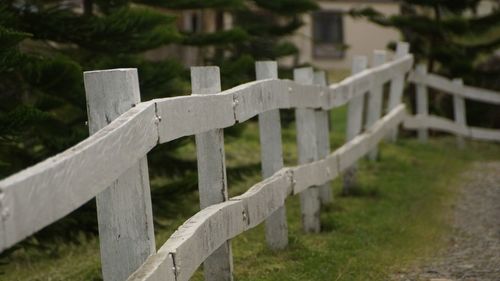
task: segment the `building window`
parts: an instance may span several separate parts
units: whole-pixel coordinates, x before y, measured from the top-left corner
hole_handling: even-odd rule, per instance
[[[321,11],[313,13],[313,56],[316,58],[334,58],[338,59],[344,57],[344,41],[343,18],[342,13],[338,11]]]

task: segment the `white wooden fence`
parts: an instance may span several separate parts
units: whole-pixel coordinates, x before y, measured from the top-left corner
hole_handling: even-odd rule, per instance
[[[500,142],[500,130],[496,130],[484,128],[472,127],[467,125],[466,116],[465,98],[485,103],[500,105],[500,93],[494,92],[489,90],[472,87],[464,85],[461,79],[456,79],[450,80],[435,74],[427,73],[425,65],[418,65],[415,70],[409,76],[409,81],[415,83],[417,87],[416,106],[417,114],[414,116],[407,116],[403,124],[405,128],[418,130],[418,135],[420,140],[425,142],[428,137],[428,129],[439,130],[457,135],[457,143],[459,147],[464,147],[463,137],[467,137],[473,139]],[[428,94],[428,87],[453,95],[454,120],[450,120],[445,118],[433,115],[429,115]]]
[[[352,75],[338,84],[326,85],[324,73],[314,73],[312,68],[295,69],[294,81],[278,79],[276,62],[257,62],[256,67],[257,80],[221,92],[219,69],[215,67],[197,67],[191,69],[192,95],[141,102],[136,69],[120,69],[85,72],[85,83],[88,105],[90,137],[62,153],[0,181],[0,251],[10,247],[39,230],[65,216],[93,198],[97,199],[103,280],[188,280],[203,262],[206,280],[232,280],[231,238],[266,221],[266,240],[271,249],[284,249],[288,242],[285,201],[288,196],[300,194],[303,225],[305,232],[319,232],[320,204],[332,201],[331,191],[327,183],[348,170],[353,179],[355,162],[368,153],[375,159],[378,143],[386,136],[396,137],[396,128],[403,122],[407,128],[436,128],[475,138],[500,140],[498,135],[484,129],[464,128],[463,120],[456,123],[425,115],[423,108],[416,117],[408,116],[401,100],[406,73],[412,69],[413,58],[406,43],[400,43],[394,60],[385,63],[385,51],[376,51],[372,68],[366,69],[366,58],[355,58]],[[158,251],[155,246],[146,154],[157,145],[188,135],[196,135],[201,210],[182,225]],[[261,143],[263,180],[239,196],[228,199],[222,129],[247,120],[258,115]],[[296,117],[299,166],[283,168],[279,109],[296,108]],[[499,103],[500,99],[492,93],[452,83],[433,75],[414,72],[410,78],[416,83],[453,90],[458,96]],[[333,153],[329,152],[328,111],[349,103],[347,142]],[[392,83],[387,112],[382,114],[382,87],[387,82]],[[364,97],[368,97],[367,122],[362,124]]]

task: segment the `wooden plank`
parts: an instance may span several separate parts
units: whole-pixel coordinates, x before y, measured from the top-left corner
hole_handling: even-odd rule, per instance
[[[271,110],[282,108],[288,108],[289,104],[288,83],[285,81],[276,80],[277,78],[268,78],[238,86],[225,92],[234,96],[235,117],[238,122],[243,122],[261,113]]]
[[[421,82],[416,85],[416,114],[423,116],[427,116],[429,107],[428,102],[428,95],[427,86]],[[418,139],[422,142],[427,142],[428,138],[428,132],[427,128],[420,128],[418,131]],[[416,72],[420,75],[425,76],[427,72],[427,68],[425,64],[419,64],[416,68]]]
[[[466,120],[466,114],[465,103],[464,98],[458,95],[453,95],[454,113],[454,119],[458,126],[462,127],[465,129],[467,127]],[[458,148],[463,149],[465,148],[465,142],[464,137],[460,134],[458,134],[456,138],[457,138],[457,144]],[[454,79],[453,82],[455,84],[459,87],[463,87],[463,83],[462,79]]]
[[[218,268],[206,268],[208,259],[215,257],[221,258],[221,250],[227,243],[228,239],[232,238],[246,229],[248,224],[245,213],[245,209],[241,201],[227,201],[221,203],[209,206],[205,208],[186,221],[167,241],[161,248],[160,251],[165,251],[172,254],[176,272],[176,281],[188,280],[202,263],[204,264],[204,272]],[[205,275],[206,279],[213,275]]]
[[[356,137],[354,146],[351,141],[324,159],[294,167],[281,169],[268,178],[251,187],[247,192],[228,201],[207,207],[199,212],[184,223],[167,241],[160,249],[157,254],[150,257],[142,267],[131,277],[128,281],[158,281],[152,277],[161,276],[157,271],[165,275],[165,280],[171,280],[172,272],[175,271],[176,281],[183,280],[188,280],[205,259],[226,241],[261,223],[284,203],[286,198],[290,195],[300,193],[306,191],[310,187],[335,178],[339,173],[339,158],[358,153],[358,159],[363,156],[359,151],[359,144],[365,147],[364,154],[370,149],[369,145],[379,142],[387,132],[401,122],[405,115],[405,105],[400,105],[384,117],[376,122],[369,131]],[[345,169],[351,165],[344,165]]]
[[[232,201],[241,201],[245,210],[245,214],[244,216],[247,223],[245,230],[252,228],[258,225],[268,218],[274,215],[276,211],[283,207],[285,203],[285,199],[292,193],[293,175],[289,168],[279,170],[271,176],[261,182],[254,185],[248,191],[241,195],[230,199]]]
[[[491,104],[495,104],[500,105],[500,93],[498,92],[493,91],[464,85],[461,94],[464,98],[466,98],[474,100]]]
[[[303,164],[315,161],[318,157],[316,136],[316,123],[314,109],[298,108],[295,113],[296,115],[297,137],[298,157],[299,164]],[[320,220],[319,216],[320,208],[319,189],[316,187],[312,187],[301,193],[300,192],[301,212],[304,232],[320,232]],[[313,68],[300,68],[294,70],[294,80],[298,83],[306,85],[311,85],[313,82]]]
[[[402,101],[402,96],[404,91],[405,73],[396,73],[390,84],[390,89],[388,105],[388,110],[389,112],[393,109],[397,107]],[[399,59],[405,56],[409,53],[409,44],[405,42],[398,42],[396,52],[395,59]],[[390,141],[395,142],[397,139],[398,132],[397,128],[390,133],[389,138]]]
[[[173,255],[169,251],[165,251],[161,249],[158,252],[148,258],[144,264],[127,279],[127,281],[176,281],[175,270],[175,265],[173,259]]]
[[[469,135],[469,130],[459,125],[453,121],[442,117],[430,115],[426,116],[420,115],[414,116],[409,116],[405,119],[403,124],[405,128],[412,129],[427,128],[447,132],[453,134],[459,134],[465,136]]]
[[[365,129],[369,129],[376,121],[380,119],[382,111],[383,91],[384,84],[380,83],[376,83],[371,90],[368,95],[367,114]],[[381,50],[375,50],[373,56],[373,60],[372,64],[375,68],[380,66],[384,64],[386,59],[386,52]],[[374,162],[378,156],[378,148],[376,147],[369,153],[369,159]],[[380,80],[380,79],[375,78],[375,81]]]
[[[500,142],[500,130],[498,129],[488,129],[484,128],[470,127],[470,137],[474,139],[480,140],[493,141]]]
[[[349,142],[359,135],[362,129],[362,128],[364,97],[363,95],[357,96],[350,101],[348,105],[347,121],[346,134],[346,141]],[[343,179],[343,193],[348,194],[350,190],[356,185],[356,181],[355,177],[356,171],[355,162],[352,167],[345,172]],[[362,56],[357,56],[353,58],[352,70],[352,74],[357,74],[363,71],[367,66],[367,58]]]
[[[163,122],[159,124],[160,143],[164,143],[184,136],[188,136],[219,128],[223,128],[231,126],[235,124],[235,118],[233,108],[233,96],[230,94],[219,94],[217,95],[211,95],[185,96],[161,99],[154,100],[157,108],[157,113]]]
[[[295,108],[321,108],[328,103],[328,93],[323,91],[325,89],[316,85],[308,84],[303,84],[292,81],[288,81],[289,85],[289,95],[290,107]]]
[[[133,165],[111,185],[106,189],[97,195],[96,200],[103,280],[124,280],[132,273],[152,254],[156,251],[152,215],[151,198],[147,160],[145,156]],[[94,134],[131,108],[140,103],[139,81],[136,69],[115,69],[111,70],[84,72],[84,79],[87,104],[90,134]],[[131,245],[130,241],[135,241]]]
[[[325,159],[330,152],[330,128],[329,111],[325,110],[318,109],[315,113],[316,121],[316,137],[317,145],[318,159]],[[333,200],[333,196],[331,184],[329,181],[318,186],[319,190],[319,197],[322,204],[330,204]],[[327,84],[326,77],[326,73],[323,71],[316,71],[313,78],[315,84],[321,87],[325,87]]]
[[[4,247],[9,247],[46,226],[65,216],[82,205],[102,191],[153,148],[158,140],[154,103],[141,103],[113,121],[110,125],[78,144],[59,154],[0,181],[0,190],[3,190],[4,198],[3,203],[5,214],[4,218],[5,232],[2,236],[5,240]],[[57,201],[58,205],[47,203]]]
[[[268,178],[283,167],[283,152],[281,136],[281,131],[280,114],[279,109],[274,109],[269,111],[259,114],[259,129],[261,152],[262,174],[263,178]],[[286,207],[284,205],[280,207],[266,220],[265,229],[265,233],[266,241],[270,249],[277,250],[286,248],[288,244],[288,228],[286,214]],[[278,79],[278,67],[276,61],[263,61],[256,63],[256,76],[257,80],[270,79]],[[283,95],[283,93],[275,92],[271,88],[266,90],[271,95]]]
[[[227,181],[226,176],[223,129],[216,129],[195,135],[196,143],[198,170],[198,183],[201,210],[211,205],[226,201],[228,200]],[[204,270],[205,280],[209,281],[222,280],[232,280],[232,254],[230,241],[225,242],[204,261]],[[191,67],[191,75],[192,91],[193,95],[208,95],[220,93],[221,89],[220,75],[218,67]]]
[[[486,103],[495,104],[500,104],[500,93],[489,90],[467,86],[461,86],[454,84],[452,80],[438,75],[430,73],[422,74],[415,71],[411,73],[409,77],[409,81],[416,83],[421,83],[438,90],[462,96],[464,98]]]
[[[329,86],[330,91],[329,94],[330,95],[327,109],[338,107],[344,105],[356,96],[363,95],[369,90],[370,90],[372,85],[386,83],[402,73],[404,74],[411,70],[413,63],[413,55],[408,54],[377,67],[354,74],[346,78],[338,84],[334,84]]]
[[[348,142],[337,150],[339,162],[338,166],[340,172],[348,171],[350,167],[377,145],[387,133],[401,123],[406,115],[405,110],[405,106],[401,104],[381,119],[380,119],[365,133],[357,136],[352,140]]]
[[[472,127],[464,127],[451,120],[444,118],[430,115],[428,116],[415,115],[417,116],[407,116],[404,121],[404,127],[408,129],[412,129],[427,128],[431,129],[438,130],[458,135],[469,137],[473,139],[491,141],[500,141],[500,130]]]
[[[330,163],[324,159],[305,164],[303,164],[293,168],[293,178],[295,182],[293,189],[293,194],[298,194],[308,190],[309,188],[323,185],[329,181],[332,177],[332,171],[329,165]]]

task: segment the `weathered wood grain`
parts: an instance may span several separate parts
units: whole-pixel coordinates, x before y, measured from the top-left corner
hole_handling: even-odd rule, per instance
[[[221,251],[227,243],[228,239],[232,238],[246,229],[248,224],[245,218],[245,210],[241,201],[227,201],[222,203],[209,206],[205,208],[189,219],[173,234],[160,250],[167,251],[172,254],[176,273],[176,281],[188,280],[200,265],[204,262],[204,270],[227,269],[226,263],[221,268],[214,263],[215,268],[205,269],[208,260],[213,257],[220,258],[232,257]],[[217,280],[225,280],[223,279],[214,279]]]
[[[201,210],[211,205],[220,203],[228,200],[227,182],[225,162],[224,143],[223,129],[216,129],[195,135],[198,170],[198,186]],[[232,271],[233,267],[232,260],[232,254],[230,240],[224,243],[221,243],[220,248],[213,252],[211,256],[204,259],[204,274],[205,280],[210,281],[233,280]],[[191,77],[192,91],[193,95],[211,95],[221,93],[221,88],[220,73],[218,67],[191,67]]]
[[[325,159],[330,152],[330,117],[328,110],[317,109],[315,113],[316,117],[316,129],[317,137],[316,135],[317,147],[318,159]],[[333,195],[330,181],[317,186],[319,189],[319,197],[322,204],[327,204],[333,202]],[[321,87],[326,87],[327,83],[326,78],[326,73],[323,71],[316,71],[313,78],[315,84]]]
[[[233,96],[230,94],[220,94],[216,95],[211,95],[185,96],[161,99],[154,100],[157,108],[157,113],[162,121],[159,126],[160,143],[164,143],[178,138],[208,131],[213,129],[230,127],[235,124],[235,118],[233,108]]]
[[[465,128],[467,127],[466,120],[466,111],[464,98],[458,95],[453,95],[454,115],[454,119],[458,126]],[[457,142],[457,146],[460,150],[465,148],[465,141],[463,135],[459,134],[456,136]],[[463,83],[462,79],[455,79],[454,78],[453,83],[457,85],[457,87],[462,87],[463,89]]]
[[[281,136],[281,125],[279,109],[273,109],[259,114],[259,131],[261,151],[262,177],[267,178],[271,176],[283,167],[283,152]],[[288,229],[286,213],[286,208],[283,203],[274,213],[267,218],[265,226],[265,236],[268,247],[274,250],[284,249],[288,244]],[[256,63],[256,76],[257,80],[270,79],[278,79],[278,66],[276,61],[263,61]],[[275,88],[268,88],[268,95],[274,95],[279,96],[281,92],[275,92]]]
[[[3,192],[4,196],[2,203],[4,213],[3,220],[5,228],[2,235],[5,242],[4,247],[9,247],[46,226],[67,215],[97,195],[110,185],[122,174],[132,166],[157,144],[158,138],[154,103],[142,102],[116,119],[104,128],[75,146],[59,154],[0,181],[0,188]]]
[[[293,178],[291,170],[287,168],[284,168],[274,174],[261,182],[254,185],[248,191],[241,195],[230,199],[232,201],[241,201],[245,210],[244,218],[246,219],[247,225],[245,230],[256,226],[263,222],[267,218],[272,215],[285,204],[285,199],[292,194]]]
[[[388,111],[390,111],[398,106],[402,102],[402,98],[404,90],[405,80],[406,73],[398,72],[394,76],[391,82],[390,87],[388,106]],[[409,49],[410,47],[408,43],[404,42],[398,42],[396,50],[395,59],[399,59],[405,56],[409,53]],[[389,140],[393,142],[397,140],[398,133],[398,129],[396,127],[389,135]]]
[[[366,110],[367,114],[365,126],[365,129],[369,129],[376,121],[380,119],[382,111],[383,91],[384,83],[374,83],[372,88],[367,97],[368,97],[367,107]],[[373,61],[372,63],[373,67],[378,67],[384,64],[386,59],[386,52],[381,50],[375,50],[373,56]],[[374,162],[378,156],[378,149],[376,146],[369,154],[369,159]],[[375,77],[375,81],[382,81],[382,79],[376,79]]]
[[[347,118],[346,131],[346,142],[352,141],[356,136],[360,134],[362,127],[364,100],[364,95],[359,95],[350,100],[348,106]],[[356,172],[355,161],[350,169],[346,170],[343,179],[343,193],[348,194],[352,188],[356,185]],[[355,75],[365,70],[367,66],[367,58],[363,56],[357,56],[353,58],[351,73]]]
[[[130,277],[128,281],[157,281],[158,271],[165,275],[165,280],[171,280],[174,271],[176,276],[176,281],[188,280],[201,264],[205,258],[209,256],[227,240],[261,223],[284,203],[286,198],[291,195],[301,193],[312,187],[336,178],[342,170],[338,165],[340,158],[346,159],[355,154],[362,158],[359,147],[363,147],[365,154],[386,135],[388,131],[400,123],[406,115],[405,106],[401,105],[379,120],[366,132],[356,137],[356,143],[348,143],[329,155],[324,159],[293,167],[281,169],[268,178],[253,186],[246,192],[225,202],[210,206],[202,210],[185,222],[167,241],[156,254],[150,257],[141,268]],[[345,164],[344,169],[348,168],[350,164]]]
[[[110,184],[158,143],[162,143],[185,136],[227,127],[252,117],[264,111],[281,108],[316,108],[329,109],[344,105],[355,96],[354,84],[361,85],[368,85],[367,81],[373,84],[374,78],[366,78],[374,75],[380,79],[389,79],[401,69],[405,69],[414,61],[410,55],[399,60],[394,61],[355,77],[351,77],[329,87],[322,87],[310,85],[303,85],[287,80],[266,80],[249,83],[214,96],[192,96],[161,99],[139,104],[99,133],[62,153],[19,173],[0,181],[0,190],[4,190],[3,204],[4,208],[4,244],[0,249],[10,247],[24,238],[67,214],[95,196]],[[277,93],[277,100],[266,102],[266,93],[262,97],[264,102],[259,110],[243,110],[245,103],[241,97],[243,92],[254,93],[246,89],[250,87],[269,88],[263,85],[271,85],[275,89],[268,92]],[[51,200],[30,204],[23,192],[31,194],[46,194],[51,196],[38,196]],[[60,206],[55,207],[48,203],[62,197]],[[114,143],[113,147],[102,147],[103,143]],[[36,217],[35,223],[29,220]],[[13,223],[13,219],[22,221]],[[90,172],[81,173],[82,169]],[[19,209],[23,209],[21,217]],[[124,143],[117,142],[126,139]],[[66,164],[72,162],[72,167]],[[75,167],[78,171],[71,171]],[[363,90],[362,86],[356,88]],[[30,208],[23,206],[35,206]]]
[[[175,265],[173,259],[173,255],[168,251],[163,250],[165,249],[160,249],[158,252],[150,256],[141,267],[125,280],[130,281],[176,281],[176,276]]]
[[[156,251],[153,224],[150,186],[147,159],[143,157],[133,165],[106,189],[96,195],[96,200],[101,258],[101,264],[103,279],[107,281],[119,281],[124,280],[133,272],[152,254]],[[84,72],[84,79],[87,104],[90,134],[94,134],[131,108],[140,103],[139,81],[136,69],[114,69],[110,70]]]
[[[299,164],[303,164],[312,162],[318,159],[317,135],[315,111],[313,109],[299,108],[295,111],[296,121],[297,142],[298,154],[298,160]],[[303,228],[305,232],[320,232],[320,207],[319,190],[317,186],[310,188],[300,194],[300,202]],[[305,85],[313,85],[313,69],[309,67],[296,69],[294,71],[294,79],[297,83]]]

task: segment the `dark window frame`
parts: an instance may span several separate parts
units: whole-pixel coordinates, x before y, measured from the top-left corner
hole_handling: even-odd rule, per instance
[[[345,57],[344,46],[345,46],[344,29],[344,20],[343,13],[338,10],[323,10],[312,13],[312,37],[313,47],[312,45],[313,58],[326,59],[341,59]]]

